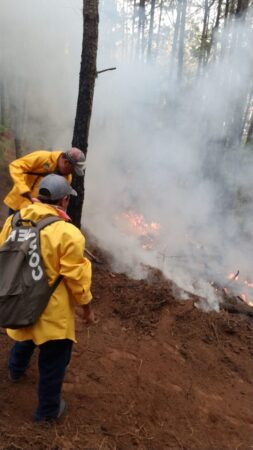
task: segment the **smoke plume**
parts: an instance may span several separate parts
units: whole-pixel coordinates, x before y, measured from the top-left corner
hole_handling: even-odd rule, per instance
[[[210,64],[194,75],[186,70],[185,79],[179,83],[171,73],[170,50],[154,62],[141,61],[124,52],[124,43],[115,1],[101,2],[99,39],[98,70],[116,65],[117,70],[103,73],[97,78],[96,83],[87,162],[86,189],[83,224],[97,239],[99,244],[111,253],[115,270],[123,271],[136,278],[144,276],[148,265],[158,268],[184,290],[196,293],[207,298],[208,307],[218,309],[218,298],[210,281],[224,283],[228,273],[240,270],[243,277],[250,279],[253,265],[252,238],[252,212],[253,207],[252,154],[240,142],[242,117],[252,83],[253,61],[253,34],[248,21],[233,22],[233,36],[237,37],[227,52],[232,32],[230,28],[217,35],[215,48],[218,53]],[[82,33],[82,2],[57,0],[42,3],[37,0],[22,0],[22,8],[17,0],[5,0],[1,20],[1,32],[4,36],[1,53],[4,82],[19,115],[25,102],[26,121],[19,119],[19,128],[34,149],[42,142],[46,148],[69,148],[71,141],[78,86]],[[134,214],[146,225],[142,231],[131,223]],[[19,86],[25,86],[21,96]],[[160,224],[157,230],[151,224]]]

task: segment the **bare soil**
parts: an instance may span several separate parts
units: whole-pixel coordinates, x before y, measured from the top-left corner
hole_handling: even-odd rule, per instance
[[[94,275],[93,282],[94,308],[99,319],[97,324],[87,329],[77,317],[77,341],[63,387],[63,395],[68,405],[68,413],[59,423],[39,425],[33,422],[33,413],[36,405],[37,359],[35,354],[26,377],[20,384],[12,384],[7,377],[7,357],[12,343],[2,329],[0,333],[1,350],[0,369],[1,388],[0,449],[5,450],[29,449],[40,450],[76,450],[80,449],[113,450],[143,449],[148,450],[247,450],[253,449],[253,318],[223,311],[206,313],[197,309],[192,300],[181,301],[175,286],[157,271],[150,269],[148,280],[130,280],[126,275],[111,272],[107,256],[93,246],[88,237],[88,247],[102,260],[104,264],[93,264]],[[8,184],[5,171],[1,173],[1,198]],[[2,221],[6,211],[2,209]]]

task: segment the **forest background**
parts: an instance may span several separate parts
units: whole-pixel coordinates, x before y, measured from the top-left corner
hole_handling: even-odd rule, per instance
[[[179,0],[175,1],[161,0],[100,0],[98,71],[116,65],[116,71],[100,74],[96,82],[87,164],[84,224],[96,237],[100,246],[112,253],[115,269],[126,272],[134,277],[144,277],[147,265],[157,267],[182,288],[206,297],[210,308],[218,309],[218,298],[209,280],[223,281],[228,272],[240,270],[241,278],[250,280],[253,255],[252,244],[253,181],[252,176],[253,126],[253,18],[252,0]],[[49,149],[68,148],[71,142],[77,97],[82,35],[82,2],[78,0],[55,0],[41,4],[38,0],[10,1],[2,0],[0,23],[1,34],[0,55],[1,78],[0,87],[0,119],[2,136],[12,132],[15,138],[15,156],[40,148]],[[138,223],[133,231],[132,220]]]

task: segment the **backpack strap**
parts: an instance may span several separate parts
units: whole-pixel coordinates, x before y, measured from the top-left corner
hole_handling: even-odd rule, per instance
[[[49,216],[42,219],[34,225],[35,225],[39,232],[47,226],[55,222],[64,220],[62,218],[55,216]],[[18,225],[18,222],[23,220],[21,217],[19,210],[13,216],[11,224],[12,228]],[[59,275],[51,287],[51,296],[57,287],[63,278],[63,275]],[[30,220],[25,220],[23,221],[28,222],[33,225],[33,222],[30,222]]]
[[[11,227],[14,228],[17,224],[18,220],[22,219],[21,218],[20,213],[18,210],[17,212],[13,214],[12,220],[11,223]]]
[[[39,232],[44,228],[52,223],[63,220],[63,219],[57,216],[48,216],[35,223],[34,222],[34,221],[23,219],[22,219],[19,211],[18,211],[13,215],[11,223],[12,228],[16,226],[17,226],[19,221],[30,223],[37,228]]]
[[[47,216],[36,223],[36,228],[38,229],[39,233],[42,229],[51,224],[58,221],[62,221],[63,219],[58,216]]]
[[[55,216],[49,216],[40,220],[40,221],[36,223],[36,228],[38,229],[38,233],[39,232],[46,227],[51,224],[58,221],[60,221],[64,220],[59,217]],[[51,295],[52,295],[54,291],[58,286],[62,280],[63,279],[63,275],[59,275],[51,287]]]

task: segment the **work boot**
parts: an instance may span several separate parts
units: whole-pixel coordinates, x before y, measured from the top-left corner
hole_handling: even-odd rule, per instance
[[[41,423],[44,422],[53,422],[63,417],[63,416],[66,412],[67,408],[67,404],[66,404],[65,400],[61,399],[59,409],[57,415],[54,417],[45,417],[37,418],[35,415],[35,422]]]

